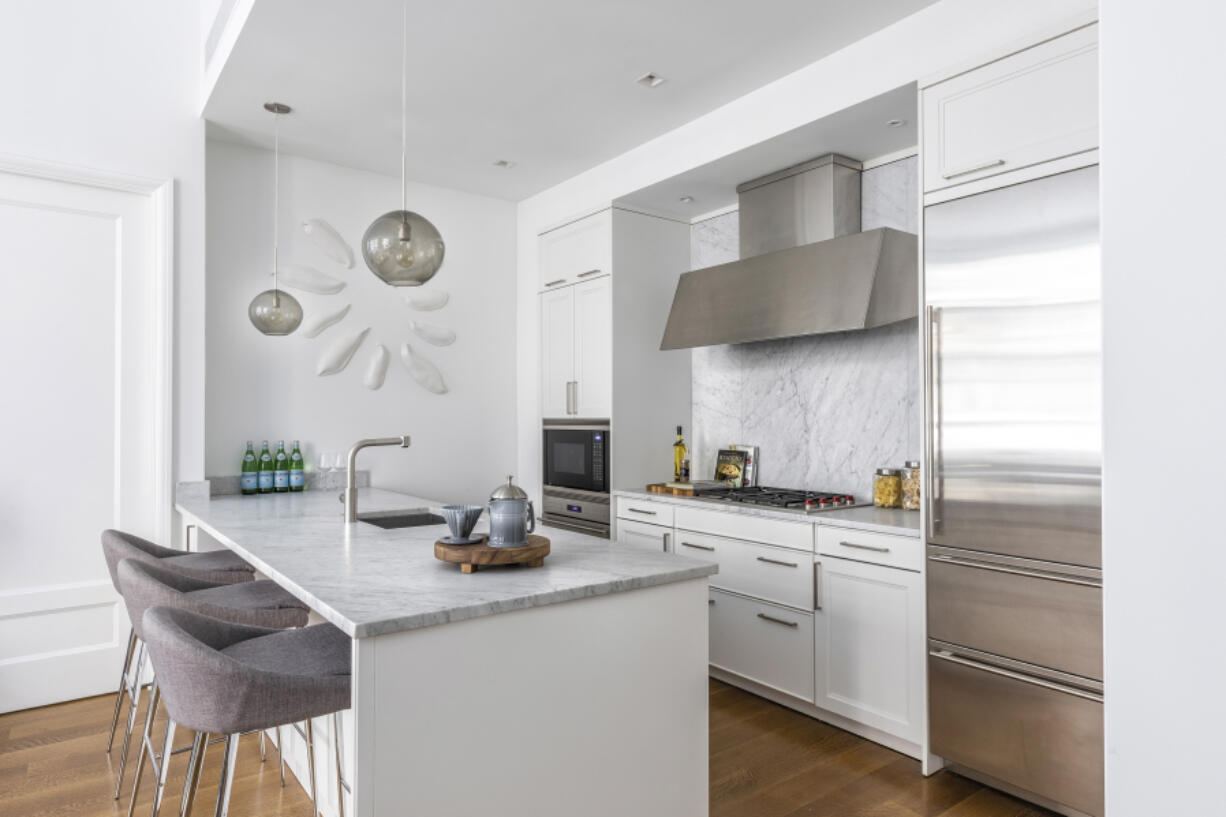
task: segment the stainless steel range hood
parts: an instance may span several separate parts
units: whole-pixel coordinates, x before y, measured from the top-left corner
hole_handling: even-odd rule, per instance
[[[918,316],[917,236],[885,227],[860,233],[860,163],[833,153],[738,186],[740,198],[741,260],[683,274],[680,278],[660,349],[669,350],[873,328]]]

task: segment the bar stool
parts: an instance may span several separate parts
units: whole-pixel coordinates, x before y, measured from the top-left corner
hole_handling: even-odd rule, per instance
[[[229,550],[191,553],[164,547],[137,536],[121,531],[108,529],[102,532],[101,539],[105,559],[115,591],[120,592],[117,574],[118,562],[126,559],[165,564],[188,576],[218,583],[250,582],[254,576],[254,568]],[[123,700],[126,694],[129,704],[129,712],[126,735],[131,736],[140,693],[139,682],[144,660],[144,646],[139,644],[134,624],[130,631],[123,667],[121,673],[108,740],[107,753],[111,751]],[[120,768],[122,773],[128,750],[125,742]],[[136,669],[130,684],[128,678],[136,654]],[[119,785],[114,796],[118,799]]]
[[[225,621],[279,629],[305,626],[309,617],[309,610],[306,605],[272,581],[262,580],[233,584],[223,584],[184,576],[163,564],[126,559],[118,564],[117,575],[122,596],[138,636],[143,640],[143,631],[140,625],[145,610],[156,605],[185,609]],[[169,731],[160,755],[153,749],[152,728],[160,697],[157,662],[153,662],[154,678],[138,755],[129,814],[133,813],[145,760],[149,759],[156,782],[153,813],[156,815],[162,797],[169,757],[173,752]]]
[[[226,737],[215,815],[225,817],[228,809],[239,735],[251,732],[332,714],[337,765],[337,789],[343,814],[343,792],[347,787],[340,773],[339,712],[349,707],[351,698],[351,640],[330,623],[289,630],[276,630],[226,622],[171,607],[157,606],[147,609],[143,618],[144,638],[159,674],[159,686],[171,727],[181,726],[197,732],[191,750],[180,815],[189,814],[194,798],[210,733]],[[314,747],[307,745],[312,768]]]

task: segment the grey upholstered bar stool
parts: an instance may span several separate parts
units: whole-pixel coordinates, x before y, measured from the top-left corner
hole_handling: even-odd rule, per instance
[[[331,623],[290,630],[277,630],[219,621],[190,611],[159,606],[147,609],[142,620],[145,640],[159,675],[159,687],[171,723],[196,731],[184,787],[181,815],[189,813],[199,778],[209,734],[226,735],[215,817],[227,816],[239,735],[332,714],[334,740],[339,737],[339,712],[351,704],[351,640]],[[337,790],[343,815],[343,788],[338,740],[337,747]],[[308,745],[309,761],[314,766],[313,746]]]
[[[185,575],[202,580],[226,584],[252,581],[255,568],[230,551],[191,553],[164,547],[132,534],[115,530],[104,530],[101,536],[102,550],[115,591],[122,593],[118,577],[118,564],[126,559],[163,565]],[[145,651],[133,621],[119,682],[108,741],[107,752],[111,751],[115,732],[124,698],[128,700],[129,707],[119,771],[114,797],[118,800],[141,692],[140,679],[144,665]]]
[[[159,605],[192,611],[230,622],[280,629],[304,626],[310,616],[306,605],[271,581],[265,580],[226,584],[188,577],[163,564],[124,559],[117,567],[117,576],[122,596],[138,636],[143,640],[142,619],[146,608]],[[162,797],[169,757],[173,750],[169,741],[164,741],[161,754],[155,752],[152,742],[152,727],[159,701],[158,664],[153,662],[154,678],[138,755],[129,813],[133,814],[145,759],[149,758],[156,783],[152,810],[156,816]]]

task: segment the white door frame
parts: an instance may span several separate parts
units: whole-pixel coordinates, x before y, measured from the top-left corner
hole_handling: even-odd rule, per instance
[[[155,334],[154,351],[158,381],[153,430],[154,454],[156,534],[159,543],[170,543],[172,538],[173,466],[173,410],[174,248],[174,181],[167,179],[157,179],[109,171],[49,162],[24,156],[0,154],[0,172],[111,190],[148,195],[154,208],[154,237],[155,291],[154,298]],[[118,515],[118,479],[115,502]],[[116,470],[121,460],[117,451]]]

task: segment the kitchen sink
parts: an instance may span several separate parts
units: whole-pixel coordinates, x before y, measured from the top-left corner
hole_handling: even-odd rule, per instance
[[[358,514],[358,520],[385,529],[394,529],[445,524],[445,519],[437,514],[432,513],[426,508],[408,510],[371,512]]]

